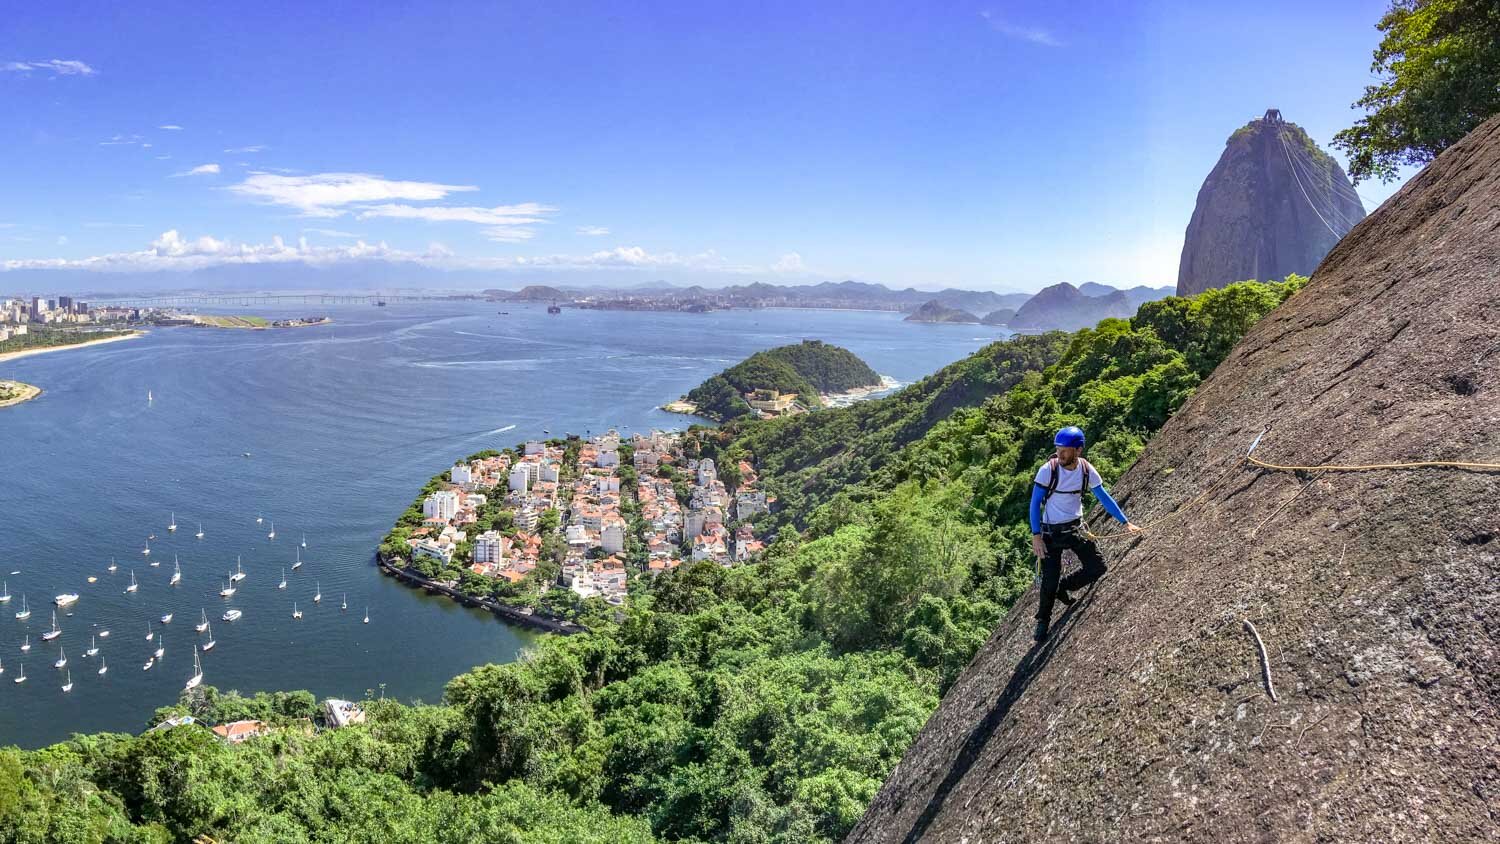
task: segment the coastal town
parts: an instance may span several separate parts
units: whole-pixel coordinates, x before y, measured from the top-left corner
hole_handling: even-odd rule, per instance
[[[472,596],[488,596],[524,615],[568,617],[593,598],[615,608],[627,603],[632,583],[675,569],[687,561],[707,561],[728,567],[752,560],[765,545],[750,521],[771,506],[748,461],[734,466],[732,490],[711,458],[687,455],[683,434],[654,431],[623,438],[613,430],[595,437],[526,442],[513,450],[484,452],[456,464],[434,481],[393,530],[381,548],[383,562],[421,576],[422,583]]]

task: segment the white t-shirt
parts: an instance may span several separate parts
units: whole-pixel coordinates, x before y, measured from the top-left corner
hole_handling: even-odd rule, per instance
[[[1042,516],[1043,524],[1059,524],[1082,518],[1083,513],[1083,491],[1085,487],[1090,490],[1102,483],[1102,479],[1092,465],[1088,463],[1088,476],[1085,485],[1083,475],[1084,461],[1078,460],[1071,471],[1058,464],[1058,482],[1052,495],[1047,499]],[[1040,466],[1034,481],[1044,488],[1050,486],[1052,460]]]

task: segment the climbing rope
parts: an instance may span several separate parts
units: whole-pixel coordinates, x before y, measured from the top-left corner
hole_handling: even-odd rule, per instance
[[[1271,471],[1296,472],[1347,472],[1418,469],[1423,468],[1449,468],[1468,471],[1500,472],[1500,463],[1452,461],[1423,461],[1348,465],[1334,464],[1307,466],[1269,463],[1253,457],[1253,453],[1270,428],[1266,428],[1256,437],[1242,461],[1231,463],[1213,484],[1181,506],[1156,520],[1139,526],[1140,530],[1133,532],[1127,530],[1104,534],[1095,534],[1082,524],[1079,529],[1086,538],[1094,541],[1141,535],[1201,503],[1222,485],[1234,469],[1247,465]]]

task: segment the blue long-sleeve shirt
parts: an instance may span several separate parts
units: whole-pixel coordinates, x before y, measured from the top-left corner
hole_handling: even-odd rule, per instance
[[[1042,504],[1046,494],[1046,488],[1039,484],[1034,484],[1029,509],[1029,516],[1031,531],[1035,535],[1041,533],[1042,517]],[[1117,503],[1110,495],[1102,484],[1092,487],[1091,491],[1110,516],[1123,524],[1129,521]]]

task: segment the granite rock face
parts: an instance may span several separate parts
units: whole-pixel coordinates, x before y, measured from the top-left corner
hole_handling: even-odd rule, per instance
[[[1054,616],[1051,637],[1033,645],[1034,587],[1017,603],[952,687],[848,836],[848,842],[1496,842],[1500,770],[1500,513],[1495,472],[1427,468],[1348,472],[1267,470],[1246,462],[1247,448],[1264,431],[1253,457],[1283,466],[1361,465],[1441,460],[1500,462],[1500,117],[1495,116],[1444,152],[1331,250],[1303,289],[1256,324],[1153,439],[1111,492],[1146,534],[1100,541],[1109,573]],[[1115,531],[1095,512],[1088,521],[1096,532]]]
[[[1187,227],[1177,282],[1178,295],[1192,295],[1242,280],[1280,280],[1290,273],[1311,274],[1336,243],[1365,216],[1364,207],[1342,168],[1297,125],[1284,121],[1274,108],[1235,132],[1198,194],[1195,210]]]

